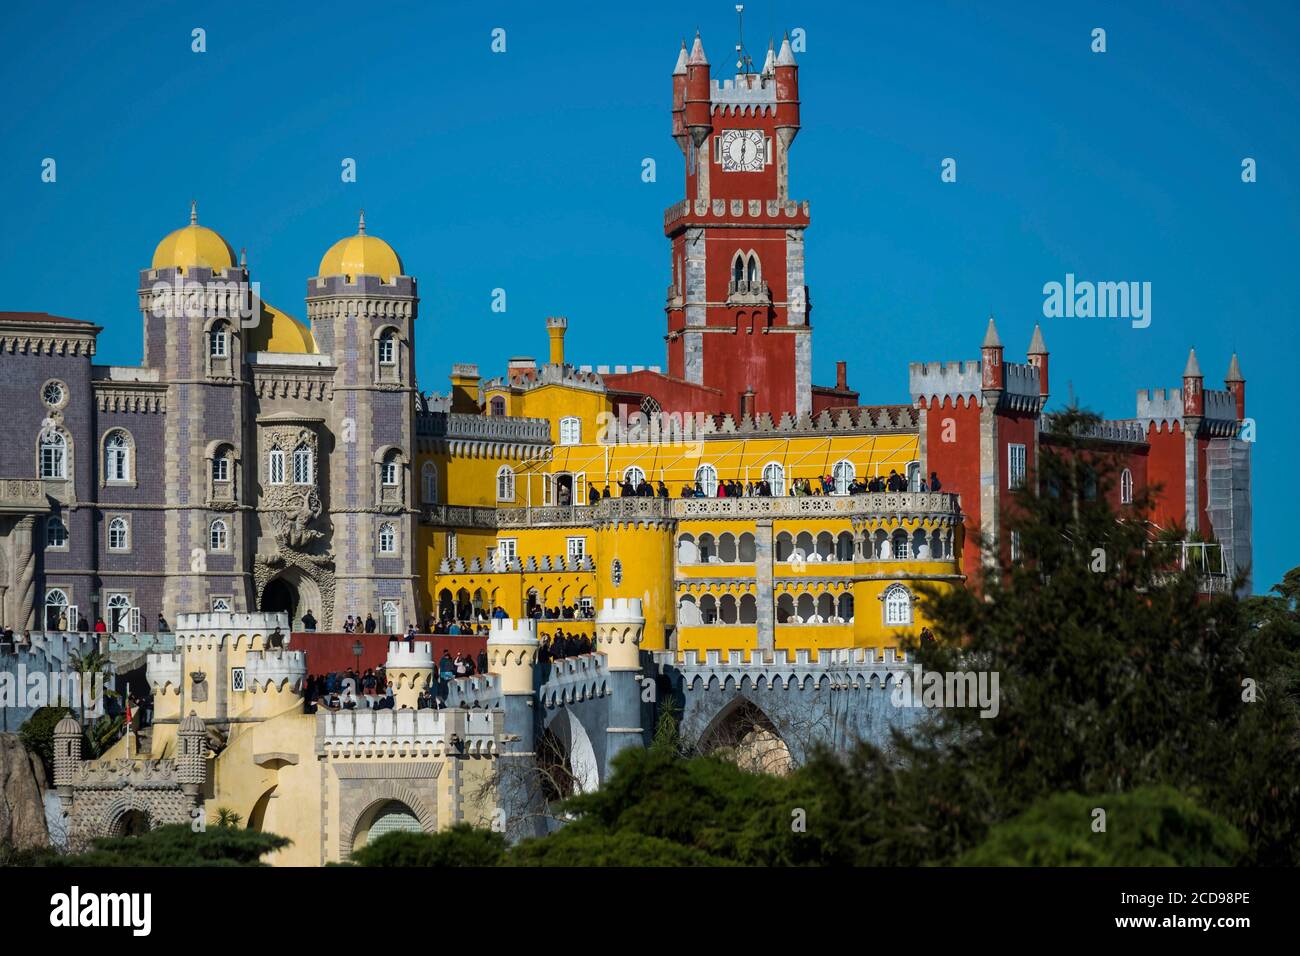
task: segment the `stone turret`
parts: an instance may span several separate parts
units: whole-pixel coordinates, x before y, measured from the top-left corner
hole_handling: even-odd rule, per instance
[[[429,687],[434,671],[434,657],[431,642],[417,642],[410,649],[404,641],[394,641],[389,643],[384,675],[393,682],[395,709],[418,709],[419,695]]]
[[[539,645],[536,629],[536,622],[530,619],[517,620],[503,619],[493,619],[487,645],[489,663],[489,673],[499,676],[502,695],[510,696],[533,695],[535,690],[534,666],[536,662]]]
[[[610,771],[610,763],[616,754],[630,747],[644,746],[642,711],[640,646],[646,621],[641,598],[605,598],[596,618],[595,625],[597,651],[606,655],[610,677],[606,734],[606,777]]]
[[[66,809],[71,799],[73,772],[82,759],[82,730],[80,725],[70,714],[59,721],[54,730],[54,780]]]
[[[501,746],[498,791],[500,812],[504,817],[504,830],[510,840],[541,835],[540,816],[545,807],[538,781],[536,754],[537,722],[536,663],[539,646],[535,620],[493,619],[487,644],[488,671],[499,679],[504,733]]]
[[[207,734],[205,722],[192,711],[180,724],[177,735],[177,763],[178,777],[182,790],[192,801],[197,802],[207,775]]]
[[[641,598],[606,598],[595,619],[596,651],[607,655],[609,671],[640,671],[640,649],[645,622]]]

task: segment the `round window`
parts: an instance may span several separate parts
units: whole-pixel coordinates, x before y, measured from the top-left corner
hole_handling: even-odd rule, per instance
[[[62,405],[65,397],[65,389],[61,382],[51,381],[44,386],[42,393],[43,400],[47,406],[54,408]]]

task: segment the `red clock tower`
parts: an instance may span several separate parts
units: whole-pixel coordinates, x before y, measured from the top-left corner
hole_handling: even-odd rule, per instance
[[[721,410],[738,414],[811,412],[811,332],[804,274],[803,232],[809,222],[808,204],[791,202],[788,187],[788,151],[799,129],[798,69],[787,37],[778,53],[770,48],[761,72],[739,72],[732,80],[714,81],[698,34],[689,53],[684,43],[673,75],[673,135],[685,157],[686,198],[666,211],[665,232],[671,243],[672,279],[667,301],[669,376],[719,391]]]

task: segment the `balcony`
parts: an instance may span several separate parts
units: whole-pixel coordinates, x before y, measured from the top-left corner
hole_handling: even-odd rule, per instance
[[[41,481],[30,479],[7,479],[0,479],[0,513],[10,513],[29,514],[48,511],[48,501]]]
[[[884,518],[932,516],[953,518],[961,515],[959,495],[947,492],[871,492],[857,495],[842,495],[718,498],[684,498],[671,500],[672,516],[678,520],[698,520],[747,518],[788,519],[827,517],[850,518]]]
[[[762,280],[742,280],[732,279],[729,284],[727,304],[739,306],[744,305],[770,305],[772,300],[768,284]]]

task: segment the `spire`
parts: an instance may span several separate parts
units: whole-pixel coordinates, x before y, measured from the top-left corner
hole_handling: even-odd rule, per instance
[[[361,209],[359,215],[358,235],[364,235],[366,231],[364,212],[364,209]]]
[[[770,75],[774,72],[775,60],[776,56],[774,46],[774,41],[770,40],[769,46],[762,70],[762,75]]]
[[[998,335],[994,321],[994,317],[990,315],[988,327],[981,348],[1001,348],[1002,344]]]
[[[241,268],[246,269],[247,265],[246,247],[241,247],[240,257],[239,264]]]
[[[1183,373],[1184,378],[1194,377],[1198,378],[1202,378],[1203,376],[1197,360],[1194,348],[1189,351],[1188,361]]]
[[[1040,325],[1036,324],[1034,328],[1033,334],[1027,355],[1044,355],[1048,353],[1042,334]]]
[[[789,41],[789,35],[786,33],[776,61],[776,66],[795,66],[796,64]]]
[[[1231,358],[1229,369],[1226,377],[1224,381],[1228,383],[1235,382],[1245,382],[1244,378],[1241,372],[1237,354],[1234,352]]]
[[[673,75],[685,75],[687,71],[688,53],[685,39],[683,38]]]
[[[191,225],[197,225],[197,203],[196,199],[191,199],[190,222]]]
[[[708,63],[702,43],[699,31],[697,30],[688,63],[692,65],[708,65]]]

